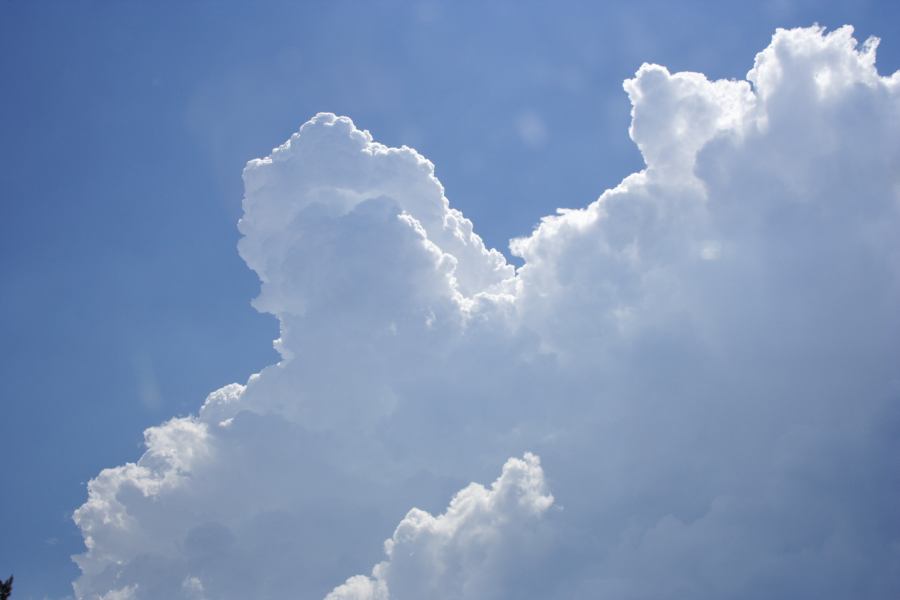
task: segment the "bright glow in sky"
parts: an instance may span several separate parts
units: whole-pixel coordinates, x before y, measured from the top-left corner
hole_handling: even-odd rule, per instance
[[[896,359],[900,354],[900,128],[899,21],[888,3],[836,3],[827,11],[806,3],[774,2],[758,6],[656,3],[543,9],[518,3],[312,6],[199,3],[183,9],[4,3],[0,8],[1,164],[7,230],[2,242],[4,421],[0,461],[6,484],[0,499],[0,576],[16,573],[15,598],[71,597],[92,599],[207,598],[449,599],[454,598],[891,598],[900,594],[900,386]]]

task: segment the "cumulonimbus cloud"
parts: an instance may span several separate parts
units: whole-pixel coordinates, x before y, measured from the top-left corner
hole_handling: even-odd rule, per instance
[[[88,500],[74,515],[87,543],[75,587],[78,598],[362,598],[382,600],[488,598],[888,598],[900,595],[900,376],[900,73],[885,78],[875,71],[875,41],[858,46],[848,26],[829,33],[817,27],[777,32],[744,81],[709,81],[703,76],[644,64],[624,86],[633,105],[631,134],[647,165],[585,207],[560,211],[510,247],[525,263],[517,270],[476,235],[472,223],[450,205],[430,163],[411,148],[386,148],[343,116],[318,114],[270,156],[247,164],[239,252],[262,281],[255,307],[279,318],[281,361],[240,384],[213,391],[196,416],[174,419],[146,431],[147,450],[137,462],[102,471],[90,484]],[[529,450],[524,459],[511,459],[490,489],[465,484],[490,480],[500,464]]]

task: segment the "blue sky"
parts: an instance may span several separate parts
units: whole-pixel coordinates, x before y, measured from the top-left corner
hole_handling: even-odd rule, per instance
[[[855,25],[857,39],[879,36],[878,70],[886,75],[900,68],[900,16],[893,2],[764,2],[492,3],[308,2],[241,3],[21,2],[6,0],[0,3],[0,182],[5,219],[0,254],[4,294],[0,295],[0,375],[5,383],[0,463],[5,483],[0,499],[0,576],[16,573],[16,599],[66,596],[79,572],[69,557],[83,551],[82,539],[70,516],[86,497],[85,483],[103,469],[140,457],[143,430],[172,416],[196,413],[206,394],[230,381],[240,382],[277,359],[270,342],[279,334],[277,321],[250,308],[260,284],[236,252],[242,194],[241,171],[247,160],[265,155],[319,110],[345,114],[387,146],[411,145],[433,162],[450,201],[475,223],[486,244],[507,253],[507,239],[528,234],[541,218],[558,207],[581,207],[644,165],[628,133],[630,104],[621,84],[645,61],[706,74],[710,78],[743,78],[777,27]]]

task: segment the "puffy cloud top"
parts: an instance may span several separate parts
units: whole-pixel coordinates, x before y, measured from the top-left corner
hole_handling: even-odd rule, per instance
[[[145,454],[136,462],[105,470],[90,483],[87,502],[74,514],[87,542],[75,595],[83,599],[206,598],[308,598],[389,600],[517,598],[890,598],[900,596],[900,401],[900,73],[884,78],[875,71],[875,39],[858,46],[848,26],[829,33],[818,27],[777,32],[744,81],[709,81],[703,76],[644,64],[624,86],[633,106],[630,132],[647,165],[583,208],[560,210],[510,247],[525,263],[516,270],[480,240],[468,219],[450,206],[429,162],[410,148],[386,148],[343,116],[318,114],[268,157],[247,164],[239,251],[262,283],[255,305],[279,318],[281,361],[249,379],[212,392],[197,414],[147,429]],[[489,489],[464,482],[487,479],[506,460],[502,475]],[[447,497],[462,488],[441,515]]]
[[[398,525],[391,539],[384,542],[388,560],[377,565],[371,577],[353,576],[327,596],[326,600],[386,600],[391,597],[444,599],[477,598],[487,599],[508,597],[532,546],[542,544],[533,524],[553,504],[553,497],[547,491],[539,460],[535,455],[526,453],[523,459],[508,459],[500,476],[489,489],[473,482],[454,497],[445,513],[437,517],[419,509],[412,509]]]

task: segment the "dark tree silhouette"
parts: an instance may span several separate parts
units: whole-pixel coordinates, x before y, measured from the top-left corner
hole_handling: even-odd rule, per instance
[[[4,582],[0,579],[0,600],[8,600],[12,591],[13,579],[12,575]]]

